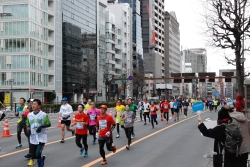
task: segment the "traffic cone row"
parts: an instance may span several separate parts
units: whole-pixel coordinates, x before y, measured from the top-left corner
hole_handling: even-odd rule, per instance
[[[61,127],[61,125],[62,115],[60,114],[59,116],[58,123],[57,127]]]
[[[8,122],[7,118],[5,121],[4,128],[3,132],[1,137],[8,137],[12,136],[10,133]]]

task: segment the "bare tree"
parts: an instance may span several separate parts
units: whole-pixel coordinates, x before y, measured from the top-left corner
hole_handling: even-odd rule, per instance
[[[238,83],[238,92],[244,96],[243,84],[244,80],[244,67],[241,62],[241,58],[244,57],[244,52],[250,50],[244,47],[244,41],[249,40],[250,34],[250,20],[249,13],[250,15],[249,9],[250,5],[248,0],[204,0],[206,6],[206,12],[204,16],[206,20],[207,30],[206,32],[210,39],[211,39],[212,45],[224,49],[232,49],[235,55],[236,75]]]
[[[110,98],[110,87],[113,81],[112,81],[114,78],[114,74],[110,73],[111,72],[107,69],[109,68],[106,68],[103,74],[103,81],[105,85],[105,92],[106,100],[107,102]]]
[[[143,80],[133,80],[133,84],[134,92],[137,92],[135,93],[136,95],[136,100],[138,100],[139,92],[141,93],[141,97],[139,98],[143,98],[143,86],[145,86],[145,81]],[[137,69],[135,73],[134,72],[134,77],[137,78],[144,78],[144,74],[139,72]]]

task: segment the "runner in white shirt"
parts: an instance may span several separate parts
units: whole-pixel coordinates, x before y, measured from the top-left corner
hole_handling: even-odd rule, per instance
[[[145,122],[144,125],[148,124],[146,122],[146,115],[148,117],[149,121],[150,124],[150,115],[149,117],[150,113],[150,109],[149,111],[150,104],[149,104],[147,99],[145,99],[143,107],[145,109],[143,110],[144,122]]]
[[[144,102],[142,98],[141,100],[138,104],[138,108],[140,112],[140,117],[142,123],[142,115],[144,108]]]
[[[173,118],[174,112],[173,105],[174,101],[173,98],[170,103],[171,113]]]
[[[63,99],[62,97],[62,106],[60,108],[59,114],[62,114],[61,127],[61,136],[62,138],[61,143],[64,143],[65,131],[65,125],[67,130],[67,131],[71,131],[72,132],[72,136],[76,135],[75,134],[75,130],[71,129],[70,130],[71,120],[70,116],[73,112],[72,106],[68,104],[68,100],[65,96]]]

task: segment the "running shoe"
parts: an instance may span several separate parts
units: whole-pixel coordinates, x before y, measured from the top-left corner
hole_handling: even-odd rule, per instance
[[[94,142],[91,144],[95,145],[96,143],[96,141],[92,141]]]
[[[113,153],[117,152],[116,151],[116,145],[114,144],[111,145],[114,147]]]
[[[88,157],[88,153],[86,152],[85,151],[84,157]]]
[[[154,129],[154,127],[151,128]]]
[[[126,149],[129,150],[130,148],[130,146],[126,146]]]
[[[107,160],[103,160],[101,164],[102,165],[106,165],[107,164]]]
[[[24,156],[25,158],[30,159],[31,158],[31,154],[28,153],[28,154]]]
[[[176,121],[176,119],[173,120]]]
[[[121,135],[117,134],[116,138],[119,138],[120,136]]]
[[[185,114],[184,116],[185,120],[187,117]]]
[[[42,158],[42,167],[44,167],[46,156],[47,155],[43,155]]]
[[[16,147],[16,149],[18,149],[22,147],[22,144],[18,144]]]
[[[156,125],[158,125],[158,122],[156,120]]]
[[[65,142],[63,138],[60,142],[63,143]]]
[[[131,137],[132,140],[135,136],[135,134],[132,134]]]
[[[31,166],[35,165],[35,161],[32,159],[30,159],[27,165],[27,166]]]
[[[163,119],[160,120],[163,121]]]
[[[82,155],[84,150],[84,148],[81,148],[79,154]]]
[[[72,136],[75,136],[75,128],[72,132]]]
[[[146,123],[145,121],[144,125],[148,124]]]

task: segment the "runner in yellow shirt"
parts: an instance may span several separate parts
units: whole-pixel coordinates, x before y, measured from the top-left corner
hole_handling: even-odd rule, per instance
[[[118,98],[117,103],[118,104],[115,109],[115,115],[116,121],[117,127],[116,125],[117,129],[117,134],[116,138],[119,138],[120,136],[119,129],[119,125],[121,125],[121,128],[124,128],[124,121],[121,120],[121,116],[123,115],[125,108],[125,106],[120,103],[123,102],[119,99]]]
[[[86,115],[88,111],[91,107],[92,100],[90,99],[89,99],[87,104],[84,106],[84,111]]]

